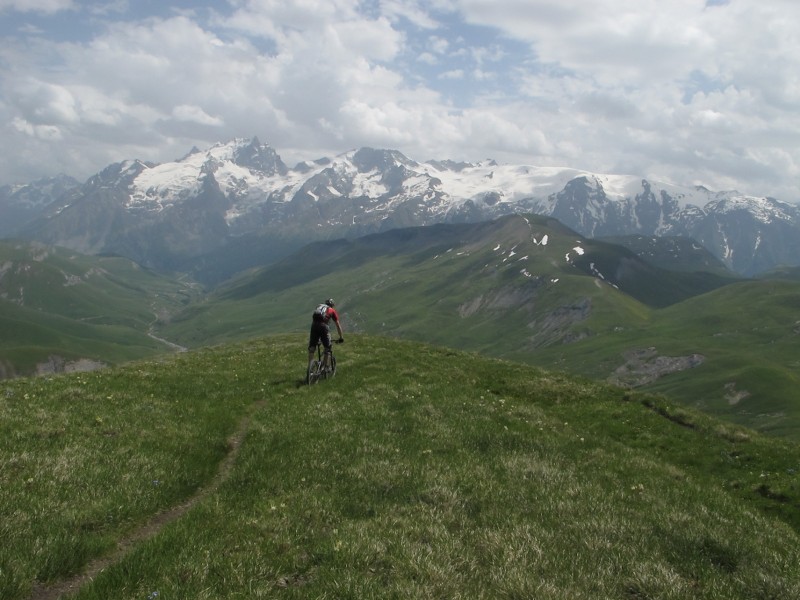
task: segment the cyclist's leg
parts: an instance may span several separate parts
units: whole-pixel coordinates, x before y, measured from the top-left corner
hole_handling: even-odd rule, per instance
[[[315,352],[323,333],[321,329],[317,323],[312,323],[309,339],[308,354],[308,370],[310,371],[314,357]]]
[[[323,363],[326,370],[331,368],[331,363],[332,341],[329,329],[325,326],[325,332],[321,337],[321,341],[324,348],[323,359]]]

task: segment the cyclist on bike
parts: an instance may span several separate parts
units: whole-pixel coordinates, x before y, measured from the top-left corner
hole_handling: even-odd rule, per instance
[[[326,369],[330,369],[330,358],[332,350],[332,343],[330,331],[328,324],[331,319],[334,321],[339,335],[338,343],[344,342],[343,333],[338,314],[333,299],[329,299],[317,307],[313,313],[310,333],[309,344],[308,363],[310,368],[317,345],[321,342],[325,350],[323,361]]]

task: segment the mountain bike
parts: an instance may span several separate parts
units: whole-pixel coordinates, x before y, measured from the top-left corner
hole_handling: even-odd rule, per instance
[[[335,375],[336,371],[336,358],[333,352],[333,347],[331,347],[329,368],[326,369],[324,365],[324,347],[320,341],[317,345],[317,357],[309,364],[306,380],[307,385],[312,385],[321,379],[326,379]],[[335,340],[335,343],[342,343],[342,340]]]

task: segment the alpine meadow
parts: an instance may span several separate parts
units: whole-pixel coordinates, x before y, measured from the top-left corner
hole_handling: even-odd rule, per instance
[[[800,600],[800,0],[0,0],[0,591],[0,600]]]
[[[791,598],[800,594],[800,557],[796,444],[711,418],[656,397],[511,362],[394,338],[354,335],[338,351],[337,377],[311,387],[303,385],[304,339],[292,334],[202,349],[89,373],[12,380],[5,384],[1,402],[3,546],[0,555],[2,598],[494,598]]]
[[[745,280],[715,263],[702,248],[676,240],[642,246],[642,240],[588,240],[548,216],[516,215],[479,223],[405,228],[353,239],[316,242],[271,265],[241,273],[223,285],[204,290],[187,278],[157,274],[119,257],[90,256],[24,242],[6,244],[3,283],[4,363],[8,374],[42,373],[0,382],[0,521],[5,542],[0,550],[0,598],[16,599],[267,598],[790,598],[800,596],[800,411],[796,399],[798,281],[782,274]],[[304,385],[310,311],[328,295],[337,300],[347,343],[336,347],[337,375],[313,386]],[[66,373],[78,359],[104,365],[95,371]]]

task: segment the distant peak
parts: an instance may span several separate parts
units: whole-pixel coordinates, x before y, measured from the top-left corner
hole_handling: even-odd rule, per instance
[[[182,162],[194,155],[198,154],[202,152],[197,146],[193,146],[187,153],[176,161],[177,162]]]
[[[400,152],[396,150],[377,149],[365,147],[354,152],[352,156],[352,161],[360,170],[365,172],[377,169],[384,169],[391,166],[400,165],[407,166],[416,165],[416,163],[408,158]]]
[[[460,172],[466,169],[475,166],[471,163],[465,162],[458,162],[451,160],[437,160],[431,159],[425,162],[439,170],[447,170],[456,172]]]

